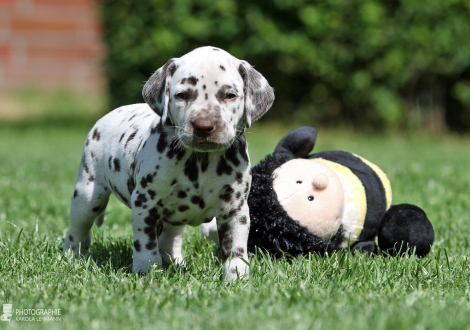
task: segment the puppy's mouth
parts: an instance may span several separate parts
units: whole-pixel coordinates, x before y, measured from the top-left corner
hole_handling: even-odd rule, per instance
[[[231,145],[232,141],[216,141],[212,138],[202,138],[192,135],[194,136],[181,136],[180,141],[185,147],[191,150],[198,152],[212,152],[223,151],[227,149]]]
[[[203,152],[207,152],[222,151],[226,149],[226,145],[207,141],[199,141],[201,142],[196,142],[189,145],[187,147],[195,151]]]
[[[194,151],[203,152],[213,152],[222,151],[226,149],[227,149],[230,144],[214,142],[213,141],[197,139],[192,139],[192,141],[186,141],[190,143],[186,143],[183,140],[183,142],[186,146],[188,148]]]

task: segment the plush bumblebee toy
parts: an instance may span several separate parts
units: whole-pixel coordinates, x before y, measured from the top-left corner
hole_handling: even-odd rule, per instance
[[[287,254],[295,256],[311,252],[321,253],[342,249],[350,249],[353,253],[358,250],[373,254],[378,253],[376,239],[380,250],[394,255],[398,253],[414,253],[418,256],[424,256],[429,253],[434,237],[433,228],[424,211],[415,205],[405,204],[391,206],[392,195],[390,182],[385,174],[379,167],[357,155],[343,151],[326,151],[309,155],[315,144],[317,133],[313,127],[301,127],[287,134],[278,144],[273,155],[269,155],[253,169],[252,185],[248,201],[250,210],[251,224],[247,248],[252,252],[258,247],[266,250],[278,257]]]

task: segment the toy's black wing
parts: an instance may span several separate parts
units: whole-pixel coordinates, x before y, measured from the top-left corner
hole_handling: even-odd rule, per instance
[[[285,135],[280,141],[275,149],[274,154],[278,159],[283,158],[293,159],[294,158],[305,158],[313,150],[316,140],[317,135],[317,131],[314,127],[304,126],[293,130]]]

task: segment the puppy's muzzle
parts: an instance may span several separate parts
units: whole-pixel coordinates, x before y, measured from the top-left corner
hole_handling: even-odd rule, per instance
[[[214,133],[216,128],[216,124],[214,120],[208,119],[196,119],[191,122],[191,123],[193,127],[193,133],[196,138],[199,139],[203,140],[208,138]]]
[[[217,117],[211,116],[195,116],[188,120],[187,128],[185,131],[185,136],[182,140],[187,147],[195,151],[203,152],[220,151],[226,149],[232,143],[231,139],[227,139],[226,126]]]

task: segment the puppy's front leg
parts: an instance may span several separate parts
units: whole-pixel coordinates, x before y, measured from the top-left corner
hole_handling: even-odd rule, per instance
[[[247,244],[250,222],[248,205],[245,199],[239,212],[225,220],[219,217],[217,219],[218,236],[219,236],[222,259],[224,262],[224,269],[222,277],[225,281],[228,281],[243,277],[243,276],[248,277],[249,272],[247,248]]]
[[[147,208],[144,201],[147,201],[142,196],[137,190],[132,195],[132,223],[134,239],[133,262],[133,272],[147,272],[149,267],[154,264],[161,265],[162,263],[162,258],[158,248],[157,235],[157,222],[161,221],[159,213],[156,207]]]

